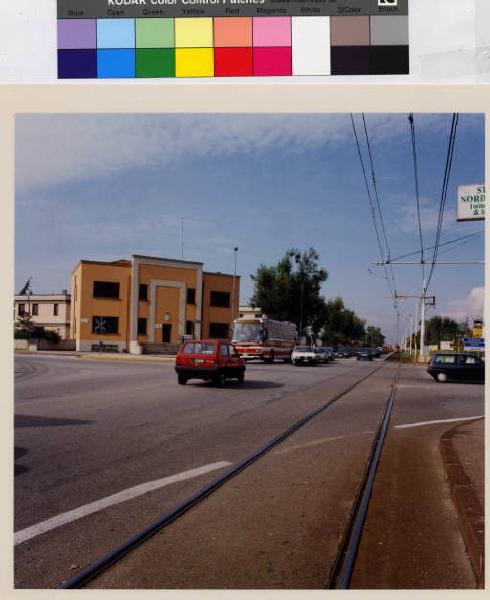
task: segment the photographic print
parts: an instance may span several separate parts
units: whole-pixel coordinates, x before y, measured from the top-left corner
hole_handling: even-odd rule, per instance
[[[484,324],[485,116],[479,113],[112,113],[57,113],[15,115],[15,274],[12,323],[15,351],[14,583],[16,589],[301,590],[466,590],[484,587]],[[82,14],[79,40],[97,41],[89,20]],[[156,32],[143,20],[140,25],[149,41]],[[119,69],[123,62],[115,59],[106,68]],[[356,21],[350,33],[362,35]]]

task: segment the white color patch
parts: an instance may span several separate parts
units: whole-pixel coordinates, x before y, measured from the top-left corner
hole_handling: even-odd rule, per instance
[[[330,75],[331,70],[330,63],[330,18],[327,16],[316,17],[309,16],[305,17],[292,17],[292,69],[293,75]]]
[[[61,514],[32,526],[14,533],[14,545],[20,544],[37,536],[104,509],[169,485],[197,477],[215,470],[221,469],[232,464],[228,462],[217,462],[160,479],[148,482],[122,491],[110,496]]]
[[[462,421],[466,421],[477,420],[485,417],[482,414],[481,416],[469,417],[456,418],[439,420],[435,420],[406,424],[398,425],[393,428],[398,429],[402,429],[411,428],[429,425],[436,424],[448,423]]]

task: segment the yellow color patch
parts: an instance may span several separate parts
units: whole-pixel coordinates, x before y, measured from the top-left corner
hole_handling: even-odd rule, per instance
[[[214,52],[213,48],[176,48],[176,77],[214,77]]]
[[[213,47],[213,22],[212,18],[175,18],[175,44],[176,48],[206,48]]]

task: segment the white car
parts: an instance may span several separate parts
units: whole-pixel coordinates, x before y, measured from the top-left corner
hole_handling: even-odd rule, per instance
[[[291,361],[294,366],[297,366],[301,364],[305,364],[316,365],[319,361],[319,355],[315,352],[315,348],[310,346],[296,346],[293,351],[291,357]]]

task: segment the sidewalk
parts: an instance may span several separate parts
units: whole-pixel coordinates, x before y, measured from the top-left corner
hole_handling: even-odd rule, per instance
[[[447,480],[449,484],[458,515],[459,522],[468,553],[480,588],[484,588],[484,488],[485,484],[484,461],[485,419],[481,419],[459,424],[442,435],[440,445],[440,449],[444,464]]]

